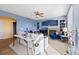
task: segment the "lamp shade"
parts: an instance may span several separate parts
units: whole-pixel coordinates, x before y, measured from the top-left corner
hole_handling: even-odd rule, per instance
[[[64,30],[62,31],[67,32],[67,28],[66,27],[62,29]]]

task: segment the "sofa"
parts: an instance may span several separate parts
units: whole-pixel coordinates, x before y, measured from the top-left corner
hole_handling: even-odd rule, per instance
[[[58,39],[59,37],[59,35],[54,32],[55,33],[51,33],[50,36],[51,39]]]

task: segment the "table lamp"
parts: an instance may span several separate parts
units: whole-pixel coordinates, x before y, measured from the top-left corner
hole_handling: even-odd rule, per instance
[[[63,28],[63,30],[66,37],[67,35],[66,36],[67,32],[67,27]]]

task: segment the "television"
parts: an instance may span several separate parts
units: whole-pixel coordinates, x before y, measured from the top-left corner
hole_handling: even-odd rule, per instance
[[[42,22],[42,26],[58,26],[58,20],[47,20]]]

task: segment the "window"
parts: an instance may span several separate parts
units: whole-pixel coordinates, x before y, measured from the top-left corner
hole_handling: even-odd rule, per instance
[[[42,24],[42,26],[58,26],[58,20],[46,20],[48,21],[43,21]]]

